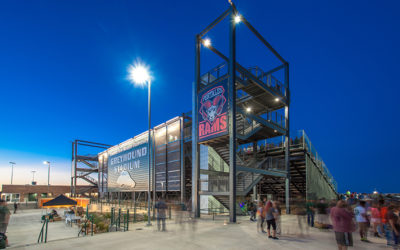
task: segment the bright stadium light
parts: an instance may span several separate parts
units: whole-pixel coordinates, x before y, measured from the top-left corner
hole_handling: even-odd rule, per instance
[[[151,204],[151,185],[150,187],[151,179],[151,149],[151,82],[152,78],[149,72],[149,67],[137,61],[134,65],[129,65],[128,72],[129,73],[128,78],[133,84],[139,86],[144,87],[147,82],[148,92],[148,148],[148,169],[149,173],[148,178],[148,216],[148,221],[147,226],[151,226],[151,218],[150,214]]]
[[[277,98],[275,98],[275,102],[278,102],[280,100],[277,96]]]
[[[203,40],[203,45],[206,47],[210,47],[211,45],[211,40],[208,38],[207,38]]]
[[[150,81],[150,74],[147,66],[144,65],[140,63],[135,63],[134,65],[130,65],[128,69],[128,74],[129,72],[128,78],[130,81],[136,85],[143,86]]]
[[[241,17],[238,13],[234,18],[234,20],[236,24],[241,22]]]
[[[251,107],[247,107],[246,110],[246,112],[249,112],[247,113],[251,112],[252,108],[251,110]]]

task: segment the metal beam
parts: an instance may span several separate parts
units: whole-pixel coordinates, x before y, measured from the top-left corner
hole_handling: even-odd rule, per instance
[[[227,176],[229,176],[229,172],[225,172],[210,170],[204,169],[200,169],[200,174],[209,175]]]
[[[264,175],[280,177],[285,178],[287,175],[287,173],[283,171],[275,171],[260,169],[248,167],[242,166],[237,166],[237,171],[243,171],[255,173]]]
[[[282,134],[286,134],[286,130],[282,128],[274,123],[258,116],[246,112],[242,109],[238,107],[237,110],[238,112],[251,119],[265,126],[278,131],[278,132]]]
[[[77,139],[77,140],[74,141],[78,142],[82,142],[91,144],[100,145],[111,147],[112,145],[105,144],[101,143],[94,142],[82,140]]]
[[[199,191],[199,194],[203,195],[207,195],[220,196],[227,196],[231,193],[229,192],[215,192],[203,191]]]
[[[228,104],[229,112],[229,164],[230,168],[229,173],[229,215],[231,224],[236,222],[236,85],[235,87],[236,79],[236,29],[235,22],[232,21],[236,13],[232,6],[230,13],[231,19],[229,23],[230,28],[229,29],[229,70],[228,68],[229,76],[228,88],[229,90],[229,100]]]
[[[198,108],[197,95],[201,79],[200,78],[200,59],[201,37],[196,35],[195,48],[195,80],[193,84],[192,103],[193,110],[192,111],[192,172],[192,209],[194,213],[194,217],[199,218],[200,216],[199,178],[200,176],[200,159],[199,155],[200,147],[198,143],[198,123],[197,112]]]
[[[285,108],[285,115],[286,129],[287,129],[285,137],[285,165],[287,173],[287,176],[285,182],[285,197],[286,213],[290,215],[290,141],[289,110],[290,97],[289,86],[289,65],[287,62],[285,65],[285,84],[287,88],[286,95],[287,102]]]
[[[186,191],[185,188],[185,154],[184,149],[185,151],[184,142],[184,114],[183,114],[180,120],[180,159],[181,169],[180,173],[181,175],[180,182],[181,200],[182,203],[185,202],[186,197],[185,196]]]
[[[221,21],[228,16],[231,10],[231,8],[229,8],[223,13],[209,25],[202,31],[198,34],[198,37],[202,37],[206,34],[213,28]]]
[[[279,54],[264,38],[247,20],[242,16],[242,20],[243,22],[256,36],[273,54],[283,63],[285,64],[287,63],[283,57],[279,55]]]

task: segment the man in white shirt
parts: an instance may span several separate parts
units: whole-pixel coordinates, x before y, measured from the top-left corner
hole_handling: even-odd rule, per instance
[[[361,239],[361,241],[368,242],[369,242],[367,238],[368,228],[368,219],[367,212],[365,207],[366,203],[365,201],[361,200],[360,202],[359,200],[359,204],[355,209],[354,207],[354,212],[356,220],[359,226],[359,231]]]

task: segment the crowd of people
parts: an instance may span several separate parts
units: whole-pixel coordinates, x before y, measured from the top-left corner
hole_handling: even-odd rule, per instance
[[[302,232],[302,225],[301,220],[307,220],[307,226],[334,231],[337,244],[339,250],[346,250],[349,246],[353,246],[353,238],[352,233],[358,231],[362,242],[371,243],[368,237],[385,238],[387,242],[387,245],[396,249],[400,249],[400,223],[399,216],[400,206],[387,199],[380,198],[370,199],[365,196],[363,200],[350,196],[342,196],[341,199],[328,201],[323,198],[318,200],[309,200],[295,210],[299,218],[299,227]],[[247,205],[251,221],[257,221],[257,231],[261,233],[266,233],[270,239],[278,239],[277,234],[280,234],[280,215],[279,202],[264,199],[257,202],[257,207],[252,203]],[[264,230],[267,226],[267,231]]]

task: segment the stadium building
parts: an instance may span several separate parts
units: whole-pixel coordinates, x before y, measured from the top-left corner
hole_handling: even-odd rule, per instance
[[[192,111],[174,118],[126,141],[114,146],[77,140],[72,143],[72,176],[71,181],[72,193],[79,194],[75,188],[77,179],[82,179],[98,188],[100,198],[146,200],[149,188],[153,201],[162,196],[170,200],[189,202],[196,216],[203,212],[220,209],[229,211],[231,223],[236,221],[236,215],[241,213],[240,205],[250,199],[254,200],[266,197],[285,203],[286,212],[290,212],[291,201],[321,198],[337,198],[337,186],[335,181],[310,140],[304,131],[291,133],[289,112],[290,100],[289,75],[289,64],[236,9],[233,5],[195,37],[195,80],[193,86],[193,100]],[[240,64],[236,59],[236,36],[235,27],[239,22],[246,26],[278,62],[276,66],[265,68]],[[229,32],[228,55],[224,55],[207,40],[207,33],[224,20],[228,20]],[[217,55],[221,63],[206,71],[200,70],[202,50],[208,50]],[[101,152],[95,155],[80,155],[78,148],[83,146],[97,148],[102,148]],[[148,166],[149,153],[151,157],[151,170]],[[151,141],[147,141],[150,133]]]

